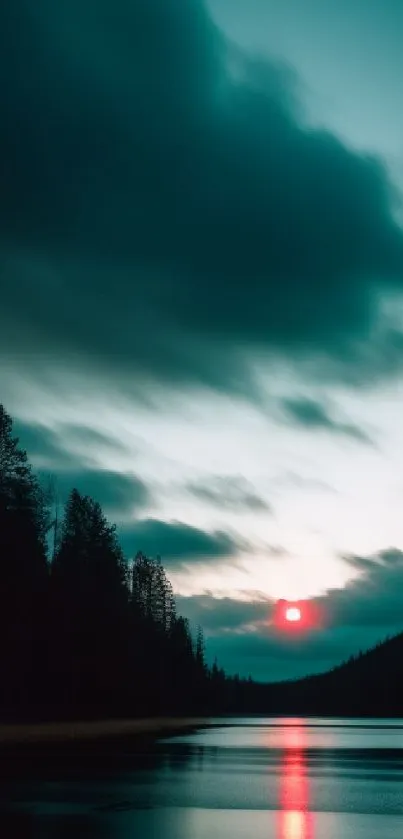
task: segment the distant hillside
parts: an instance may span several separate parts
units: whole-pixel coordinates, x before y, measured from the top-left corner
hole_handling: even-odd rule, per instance
[[[372,716],[403,716],[403,632],[352,658],[328,672],[293,681],[263,686],[263,693],[267,712],[290,714]]]

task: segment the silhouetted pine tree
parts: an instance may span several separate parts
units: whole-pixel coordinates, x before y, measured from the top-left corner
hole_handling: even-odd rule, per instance
[[[139,552],[136,556],[132,567],[130,588],[131,642],[132,679],[132,694],[138,707],[146,708],[150,711],[162,711],[169,701],[169,689],[170,630],[175,619],[175,603],[171,585],[168,580],[160,559],[154,560]]]
[[[101,713],[117,704],[122,687],[123,671],[126,664],[127,594],[123,556],[118,543],[114,526],[109,525],[98,503],[74,490],[67,501],[60,546],[52,566],[51,580],[52,584],[53,619],[56,626],[54,660],[57,677],[55,685],[56,693],[65,706],[80,711],[93,708]]]
[[[36,684],[40,671],[43,638],[47,571],[45,543],[47,521],[45,504],[38,482],[33,474],[25,452],[19,446],[18,438],[14,438],[12,432],[12,420],[0,404],[0,706],[19,712],[27,703],[27,695],[31,703],[38,700]]]
[[[205,643],[203,630],[200,624],[197,628],[194,659],[193,694],[193,703],[196,709],[200,712],[208,705],[211,699],[211,686],[209,680],[209,672],[206,662]]]
[[[202,627],[199,625],[197,628],[196,644],[195,659],[196,665],[201,673],[204,673],[206,668],[205,659],[205,646],[204,635]]]
[[[180,616],[173,621],[170,632],[171,649],[169,683],[171,686],[171,702],[173,706],[178,712],[182,712],[188,708],[192,708],[193,704],[192,700],[194,695],[193,683],[195,670],[195,662],[192,638],[188,620]]]

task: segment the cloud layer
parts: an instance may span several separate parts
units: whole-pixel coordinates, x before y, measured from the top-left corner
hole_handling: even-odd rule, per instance
[[[142,479],[133,473],[127,474],[100,467],[99,459],[107,451],[119,449],[119,444],[107,436],[87,428],[78,426],[64,426],[57,434],[49,429],[16,421],[14,425],[14,434],[18,437],[20,444],[26,451],[41,480],[43,487],[47,487],[51,478],[56,499],[64,505],[73,487],[83,494],[89,495],[101,504],[107,515],[120,520],[132,516],[153,505],[152,492]]]
[[[267,514],[271,512],[270,506],[266,500],[256,493],[252,485],[243,476],[216,476],[203,481],[193,482],[188,484],[188,491],[198,499],[220,509],[227,509],[234,510],[238,512],[258,512]]]
[[[298,78],[272,62],[255,60],[236,49],[215,26],[202,0],[72,0],[68,3],[24,0],[0,6],[0,69],[7,82],[0,92],[2,127],[0,134],[0,259],[3,284],[0,312],[0,350],[7,354],[6,377],[19,372],[23,383],[49,366],[78,373],[90,383],[104,382],[106,395],[123,385],[128,402],[157,381],[169,386],[204,385],[223,391],[256,396],[252,372],[272,359],[310,362],[304,369],[347,376],[390,372],[402,361],[403,337],[398,317],[381,325],[380,308],[403,290],[403,235],[395,220],[396,198],[381,161],[355,153],[329,132],[311,128],[298,104]],[[230,660],[253,662],[262,673],[271,661],[307,669],[326,666],[377,633],[400,624],[398,592],[402,578],[402,556],[393,550],[375,557],[349,559],[349,569],[362,577],[322,598],[329,625],[296,646],[269,635],[270,602],[257,596],[254,602],[216,601],[206,594],[182,604],[209,629],[214,647]],[[129,556],[140,549],[163,558],[170,568],[232,560],[252,547],[220,524],[193,526],[182,520],[182,511],[169,517],[153,510],[153,490],[135,474],[117,473],[94,454],[112,443],[82,426],[62,437],[26,426],[26,444],[38,469],[57,473],[62,493],[72,486],[96,496],[109,514],[136,518],[121,527],[123,545]],[[254,487],[217,465],[221,477],[180,481],[188,496],[218,512],[252,514],[261,521],[272,511]],[[281,402],[282,414],[292,425],[370,442],[364,431],[317,401],[293,397]],[[295,463],[282,482],[308,488]],[[315,477],[310,489],[324,489]]]
[[[134,556],[139,550],[153,557],[161,556],[163,563],[170,568],[187,565],[196,562],[205,563],[227,558],[235,559],[238,553],[248,547],[246,541],[222,531],[208,532],[179,521],[164,521],[150,518],[140,520],[126,527],[121,529],[121,541],[128,556]]]
[[[356,441],[368,444],[372,443],[370,438],[363,429],[352,423],[333,417],[328,411],[326,407],[315,399],[304,397],[293,397],[289,398],[284,398],[282,402],[282,407],[288,417],[296,424],[303,428],[313,431],[325,431],[339,435],[349,437]]]
[[[393,219],[393,197],[382,164],[351,152],[332,134],[308,128],[298,110],[293,82],[279,67],[245,58],[215,28],[201,0],[136,0],[95,0],[65,4],[25,1],[0,10],[1,69],[8,81],[0,96],[4,128],[0,140],[2,190],[0,202],[1,256],[7,288],[2,300],[2,335],[9,351],[27,360],[70,354],[71,364],[86,357],[88,366],[104,365],[123,376],[130,371],[170,382],[203,382],[224,389],[251,390],[246,363],[257,351],[335,359],[344,363],[355,362],[376,321],[379,289],[401,287],[403,276],[403,239]],[[400,354],[398,333],[391,355]]]
[[[205,627],[208,637],[208,649],[211,657],[218,656],[229,670],[238,670],[244,675],[250,672],[262,681],[296,677],[325,670],[336,665],[361,649],[365,650],[378,641],[403,629],[403,617],[401,593],[403,584],[403,551],[390,549],[368,557],[350,556],[345,560],[357,576],[342,589],[331,590],[314,601],[322,617],[321,625],[308,632],[289,634],[278,631],[271,625],[276,603],[258,593],[248,600],[218,599],[207,593],[199,596],[178,598],[180,608],[193,621]]]

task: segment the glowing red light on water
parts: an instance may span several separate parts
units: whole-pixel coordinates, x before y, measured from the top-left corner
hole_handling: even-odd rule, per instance
[[[310,807],[310,784],[309,775],[306,763],[306,735],[302,721],[295,720],[283,728],[283,751],[279,791],[278,832],[278,839],[314,839],[315,833],[315,816]]]

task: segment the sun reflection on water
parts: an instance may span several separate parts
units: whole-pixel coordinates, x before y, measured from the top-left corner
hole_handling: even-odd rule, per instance
[[[293,720],[291,725],[285,726],[283,730],[283,753],[281,767],[279,801],[279,824],[278,839],[314,839],[314,818],[309,808],[309,778],[307,773],[305,751],[306,746],[305,733],[305,727],[303,721]]]

